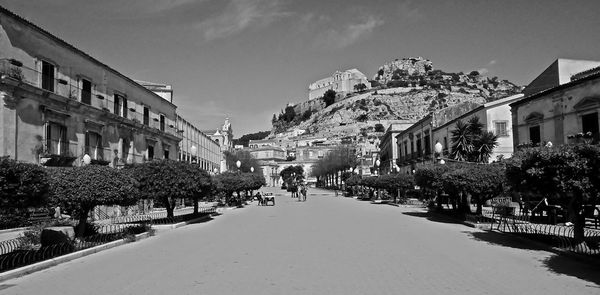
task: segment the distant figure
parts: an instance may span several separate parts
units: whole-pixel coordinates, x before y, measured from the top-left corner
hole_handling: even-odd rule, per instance
[[[260,192],[256,192],[258,193],[254,196],[256,197],[258,201],[258,205],[263,205],[264,203],[264,201]]]
[[[303,184],[301,188],[300,192],[302,196],[302,200],[300,201],[306,201],[307,192],[307,188],[305,184]]]

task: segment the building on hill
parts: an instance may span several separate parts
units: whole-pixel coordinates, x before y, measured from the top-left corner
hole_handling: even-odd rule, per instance
[[[510,104],[512,114],[513,142],[517,147],[521,144],[527,144],[540,145],[550,141],[553,145],[562,144],[572,144],[584,142],[599,143],[600,139],[600,72],[576,76],[580,78],[561,84],[537,93],[527,96],[523,99]],[[539,81],[539,77],[533,81]],[[546,71],[540,75],[545,75]]]
[[[523,91],[524,95],[527,97],[531,96],[539,92],[559,86],[571,82],[572,77],[577,78],[576,74],[584,72],[600,66],[600,61],[578,60],[560,58],[556,60],[531,82]]]
[[[309,100],[312,100],[316,98],[322,97],[327,90],[334,90],[337,94],[342,94],[350,93],[355,91],[354,87],[360,84],[364,84],[367,90],[371,88],[367,78],[363,73],[356,69],[351,69],[344,71],[337,71],[329,77],[317,81],[309,85]]]
[[[5,9],[0,6],[0,93],[3,103],[0,107],[1,122],[0,127],[0,155],[9,156],[16,160],[37,163],[47,166],[67,166],[80,165],[89,157],[93,163],[115,166],[155,159],[177,159],[178,144],[182,139],[176,128],[176,106],[124,75],[77,48],[28,21]]]

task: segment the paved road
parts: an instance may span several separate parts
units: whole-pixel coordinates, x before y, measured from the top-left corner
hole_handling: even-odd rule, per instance
[[[596,265],[585,264],[552,254],[520,242],[512,242],[501,235],[477,230],[440,220],[428,220],[421,212],[385,205],[374,205],[352,199],[325,195],[320,191],[311,188],[307,203],[300,203],[286,196],[276,196],[276,207],[249,206],[243,209],[229,210],[211,221],[165,232],[145,240],[99,253],[20,278],[0,283],[0,293],[5,294],[493,294],[600,294],[600,268]]]

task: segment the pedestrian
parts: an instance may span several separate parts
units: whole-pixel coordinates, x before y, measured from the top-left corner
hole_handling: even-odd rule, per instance
[[[300,192],[301,192],[302,197],[302,201],[306,201],[307,192],[307,188],[305,184],[303,184]]]

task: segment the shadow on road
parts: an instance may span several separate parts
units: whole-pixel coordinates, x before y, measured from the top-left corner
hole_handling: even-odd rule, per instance
[[[198,224],[208,222],[214,219],[215,218],[211,217],[214,216],[221,215],[216,213],[211,216],[207,216],[206,218],[203,218],[199,220],[195,220],[188,223],[189,224]]]
[[[0,290],[8,289],[8,288],[16,286],[15,284],[0,284]]]
[[[442,223],[462,224],[463,223],[456,219],[455,218],[437,215],[431,215],[430,213],[426,212],[403,212],[402,214],[414,217],[418,217],[425,218],[430,221]]]
[[[547,248],[543,246],[528,241],[517,237],[495,232],[489,231],[483,232],[462,232],[471,236],[470,237],[478,241],[482,241],[490,244],[513,248],[528,250],[547,250]]]
[[[598,288],[598,292],[600,293],[600,265],[596,264],[593,262],[584,262],[576,260],[570,257],[559,255],[555,255],[543,261],[544,265],[551,271],[558,274],[562,274],[578,278],[595,284],[597,286],[587,286],[593,288]]]

